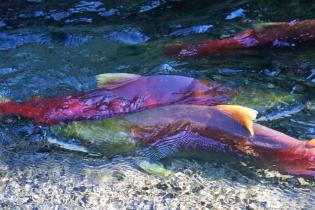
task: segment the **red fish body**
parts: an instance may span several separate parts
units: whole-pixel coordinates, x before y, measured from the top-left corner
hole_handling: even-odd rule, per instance
[[[67,122],[76,120],[95,119],[101,119],[116,116],[121,114],[145,109],[157,106],[177,103],[178,104],[195,104],[212,105],[225,103],[229,101],[233,94],[231,89],[216,83],[204,80],[199,80],[181,76],[140,76],[136,75],[131,78],[133,79],[104,83],[101,88],[87,92],[64,96],[60,96],[48,98],[35,98],[30,101],[19,103],[8,101],[0,104],[0,115],[16,114],[25,117],[34,119],[37,122],[45,124],[53,124],[61,122]]]
[[[101,121],[82,121],[52,126],[51,130],[55,135],[70,138],[76,138],[84,145],[96,148],[97,152],[107,156],[121,154],[135,154],[157,160],[174,156],[178,154],[186,156],[195,155],[203,157],[216,151],[220,153],[234,153],[255,158],[264,165],[282,170],[292,174],[315,177],[315,140],[307,141],[301,141],[277,131],[258,124],[252,123],[258,113],[256,111],[245,107],[230,105],[207,106],[193,105],[172,105],[145,110],[140,112],[127,114],[117,118],[106,119]]]
[[[273,164],[279,166],[283,170],[291,174],[309,176],[315,177],[315,140],[307,141],[301,141],[269,128],[256,124],[254,126],[255,137],[252,146],[253,149],[257,154],[260,158],[263,164],[267,165],[271,165]]]
[[[175,44],[170,45],[165,48],[165,53],[169,55],[176,55],[184,57],[193,56],[200,57],[210,55],[232,50],[239,49],[247,49],[264,46],[294,46],[306,42],[311,41],[315,41],[315,20],[304,20],[306,21],[294,22],[290,23],[284,22],[271,23],[259,24],[256,28],[247,30],[238,34],[237,34],[230,38],[221,40],[206,40],[191,44],[187,44],[183,43]]]

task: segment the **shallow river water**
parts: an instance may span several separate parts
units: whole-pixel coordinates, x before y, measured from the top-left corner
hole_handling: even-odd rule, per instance
[[[181,40],[189,41],[194,40],[225,38],[261,22],[314,19],[315,4],[310,1],[256,1],[244,0],[240,1],[226,0],[217,1],[159,0],[146,0],[86,1],[11,0],[0,2],[0,95],[15,101],[25,101],[34,95],[43,96],[52,96],[90,90],[96,86],[89,79],[98,74],[109,72],[124,72],[146,75],[170,74],[211,79],[229,85],[244,88],[244,93],[236,103],[258,109],[260,123],[305,141],[315,137],[315,46],[305,46],[298,48],[266,48],[240,53],[234,53],[197,59],[170,57],[163,54],[163,46]],[[315,202],[315,182],[264,168],[230,157],[216,156],[206,161],[191,159],[171,159],[164,163],[166,168],[173,172],[170,177],[161,177],[143,172],[134,165],[136,157],[117,156],[110,159],[93,157],[54,148],[46,144],[41,133],[34,134],[35,122],[12,116],[2,120],[0,126],[0,209],[76,209],[80,208],[107,209],[198,209],[202,208],[221,209],[313,209]]]

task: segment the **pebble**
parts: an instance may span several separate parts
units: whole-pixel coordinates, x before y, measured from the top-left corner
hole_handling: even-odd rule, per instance
[[[0,188],[0,203],[18,204],[24,206],[45,206],[49,207],[61,205],[65,208],[75,208],[138,209],[167,209],[171,208],[190,209],[228,209],[232,206],[236,209],[246,209],[283,208],[295,207],[295,209],[301,209],[309,204],[310,197],[314,194],[311,188],[304,194],[294,190],[289,193],[299,193],[299,198],[290,200],[286,191],[277,185],[280,181],[275,183],[267,180],[274,179],[281,179],[282,175],[278,173],[268,172],[269,178],[259,177],[264,180],[264,185],[260,184],[261,180],[251,179],[250,183],[242,184],[239,172],[232,169],[227,166],[213,167],[213,164],[186,160],[174,160],[171,165],[174,172],[170,177],[164,178],[141,172],[128,165],[128,160],[120,159],[118,164],[110,161],[101,167],[87,169],[85,165],[72,159],[62,162],[55,161],[52,154],[33,167],[30,165],[20,170],[10,168],[12,175],[7,177],[8,181],[5,188]],[[301,178],[298,182],[293,184],[305,184]],[[119,174],[124,180],[114,179]],[[60,171],[63,171],[64,175],[60,177]],[[303,185],[307,190],[309,185]],[[231,176],[237,177],[232,181]],[[28,158],[30,162],[33,160]]]

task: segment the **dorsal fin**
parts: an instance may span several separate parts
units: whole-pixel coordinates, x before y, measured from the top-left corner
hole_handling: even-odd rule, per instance
[[[249,108],[241,106],[235,105],[217,105],[216,108],[233,118],[233,119],[237,121],[242,125],[249,131],[252,136],[254,135],[253,128],[253,120],[255,120],[258,113],[256,110]]]
[[[265,22],[261,23],[257,23],[253,25],[253,27],[256,32],[260,32],[264,30],[269,27],[276,26],[278,26],[286,24],[286,22]]]
[[[308,146],[315,147],[315,139],[311,139],[311,140],[307,142],[307,144]]]
[[[134,81],[140,77],[140,75],[124,73],[104,73],[106,74],[101,74],[96,76],[97,83],[97,87],[99,88],[114,89],[118,87],[122,86],[130,82]]]

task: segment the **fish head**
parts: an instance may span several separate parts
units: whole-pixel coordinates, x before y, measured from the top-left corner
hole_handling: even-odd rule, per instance
[[[284,169],[288,172],[292,174],[309,177],[315,177],[315,139],[311,139],[313,140],[302,142],[297,146],[292,149],[291,150],[290,155],[285,155],[288,157],[287,158],[284,165]]]
[[[256,124],[253,125],[254,134],[252,143],[251,147],[256,153],[258,157],[262,162],[262,163],[282,170],[288,173],[301,176],[315,177],[315,140],[306,141],[302,141],[284,134],[280,132],[264,126]]]
[[[53,134],[61,137],[78,139],[82,145],[90,147],[95,150],[99,153],[105,156],[110,157],[120,154],[121,155],[123,154],[128,155],[133,154],[137,146],[137,142],[123,127],[119,125],[120,118],[118,116],[117,118],[109,119],[101,121],[83,121],[53,126],[49,129],[53,132]]]

